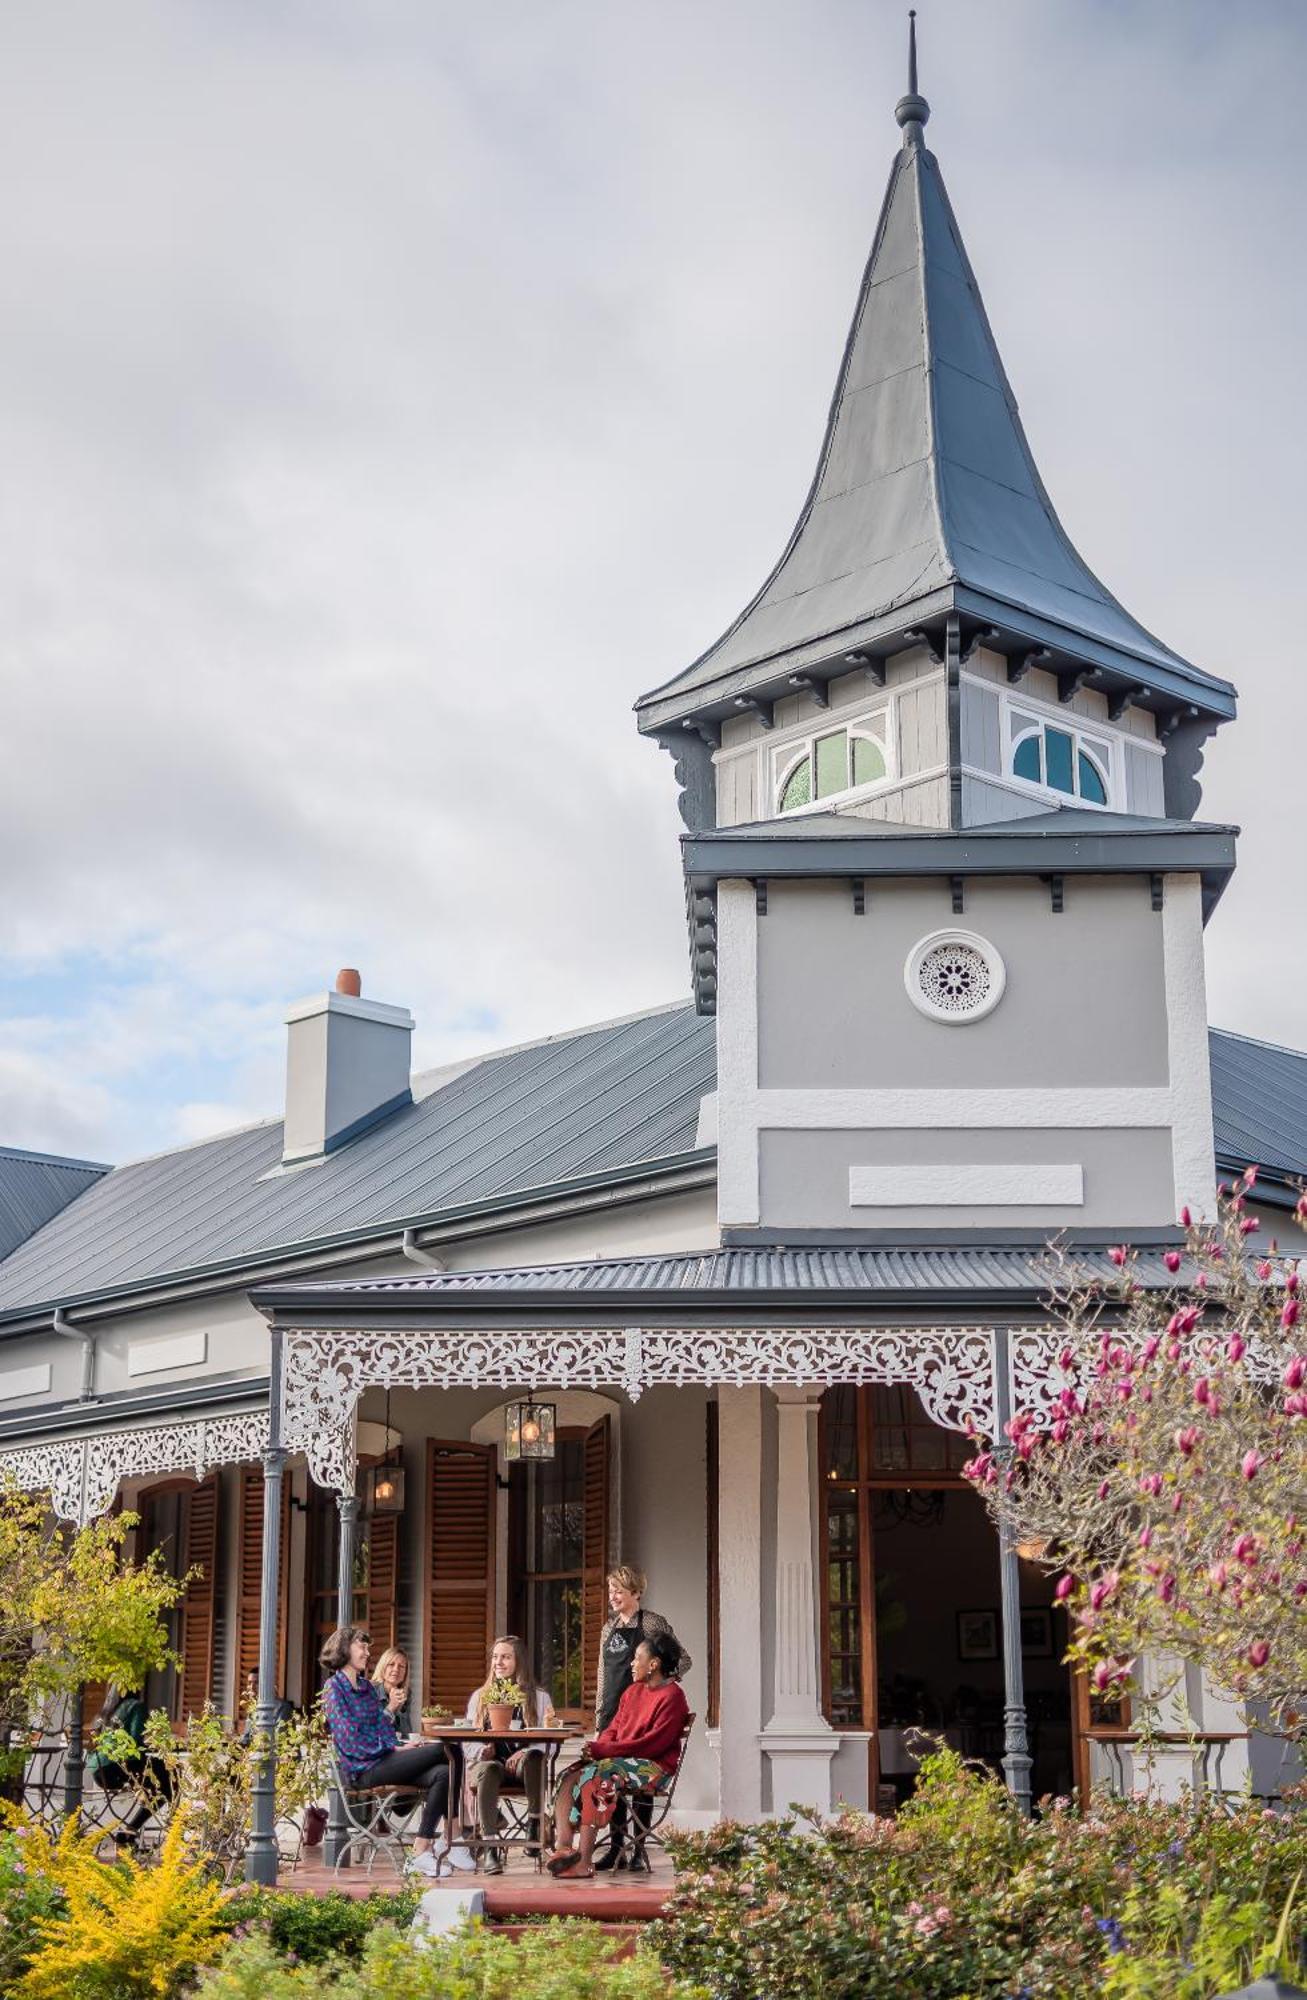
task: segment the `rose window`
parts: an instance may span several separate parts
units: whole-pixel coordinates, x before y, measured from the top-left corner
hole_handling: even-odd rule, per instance
[[[966,932],[944,932],[923,939],[909,955],[905,970],[905,985],[914,1006],[934,1020],[949,1022],[972,1021],[989,1012],[1002,996],[1005,979],[1003,963],[995,949],[983,939]]]

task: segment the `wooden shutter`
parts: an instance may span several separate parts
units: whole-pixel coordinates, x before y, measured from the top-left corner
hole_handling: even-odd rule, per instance
[[[424,1646],[424,1706],[442,1702],[461,1712],[471,1691],[483,1682],[493,1630],[494,1607],[496,1447],[472,1443],[429,1440],[427,1462],[426,1592]]]
[[[607,1613],[610,1418],[603,1417],[586,1431],[583,1447],[582,1706],[587,1716],[594,1713],[597,1695],[600,1635]]]
[[[219,1478],[214,1472],[184,1497],[185,1517],[183,1571],[196,1567],[200,1573],[190,1581],[181,1607],[180,1668],[178,1688],[179,1719],[184,1727],[192,1716],[199,1716],[212,1693],[219,1501]]]
[[[240,1467],[238,1522],[236,1676],[232,1706],[234,1715],[240,1713],[249,1674],[258,1674],[260,1641],[264,1476],[260,1466]],[[289,1558],[290,1496],[288,1483],[284,1483],[280,1534],[277,1692],[285,1686],[284,1658],[287,1618]]]
[[[374,1662],[382,1650],[396,1645],[397,1623],[399,1531],[400,1516],[395,1514],[373,1516],[369,1524],[368,1547],[367,1604],[366,1614]]]

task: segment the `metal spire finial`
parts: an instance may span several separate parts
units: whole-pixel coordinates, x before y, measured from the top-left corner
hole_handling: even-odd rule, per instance
[[[904,132],[904,144],[909,145],[922,144],[924,135],[923,128],[930,115],[930,107],[918,91],[916,33],[916,9],[909,9],[909,59],[908,92],[895,106],[895,118]]]

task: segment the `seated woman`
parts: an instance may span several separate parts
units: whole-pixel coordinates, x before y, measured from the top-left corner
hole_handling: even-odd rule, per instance
[[[137,1851],[141,1833],[151,1816],[162,1811],[175,1797],[175,1784],[167,1766],[159,1756],[146,1753],[144,1739],[148,1711],[143,1696],[135,1691],[116,1696],[110,1691],[91,1728],[94,1735],[107,1728],[124,1731],[137,1747],[136,1754],[116,1760],[94,1747],[87,1760],[87,1769],[107,1796],[131,1789],[138,1801],[113,1835],[119,1849]]]
[[[412,1709],[412,1693],[409,1658],[400,1648],[388,1647],[382,1653],[372,1674],[372,1681],[389,1713],[398,1739],[404,1740],[413,1734]],[[392,1690],[397,1690],[400,1697],[399,1702],[392,1701]]]
[[[327,1722],[343,1776],[351,1787],[398,1786],[425,1790],[425,1799],[409,1865],[417,1873],[435,1877],[438,1865],[431,1850],[435,1833],[448,1808],[449,1762],[444,1746],[436,1741],[399,1748],[393,1714],[402,1704],[402,1689],[392,1688],[384,1699],[367,1675],[370,1641],[365,1627],[355,1625],[335,1631],[321,1650],[320,1663],[331,1674],[321,1694]],[[448,1855],[452,1867],[470,1870],[474,1865],[469,1851],[460,1842]]]
[[[613,1723],[585,1746],[585,1757],[562,1774],[555,1802],[556,1852],[549,1863],[550,1873],[576,1880],[593,1875],[592,1857],[598,1830],[609,1822],[619,1798],[657,1790],[677,1771],[682,1730],[689,1712],[684,1693],[674,1678],[681,1651],[673,1635],[659,1632],[642,1638],[631,1661],[632,1685],[622,1694]],[[573,1845],[575,1831],[579,1826],[579,1844]]]
[[[483,1841],[492,1842],[498,1831],[499,1799],[506,1778],[521,1782],[526,1794],[534,1841],[539,1842],[543,1797],[544,1753],[542,1745],[515,1748],[508,1739],[473,1747],[467,1765],[464,1821],[474,1818]],[[466,1720],[474,1727],[486,1727],[490,1683],[496,1679],[512,1679],[527,1695],[526,1712],[519,1706],[514,1713],[515,1719],[534,1726],[543,1726],[553,1707],[549,1694],[537,1685],[527,1660],[525,1644],[513,1634],[496,1637],[490,1654],[487,1680],[469,1699]],[[488,1875],[501,1873],[505,1862],[502,1847],[490,1846],[486,1849],[485,1868]]]

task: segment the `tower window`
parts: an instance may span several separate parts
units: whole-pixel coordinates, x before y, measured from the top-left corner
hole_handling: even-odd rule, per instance
[[[881,741],[862,730],[848,727],[820,734],[792,751],[781,773],[778,789],[778,811],[784,814],[880,781],[887,776],[886,755]]]
[[[1088,748],[1077,733],[1045,724],[1038,724],[1021,734],[1013,746],[1012,775],[1031,783],[1103,807],[1108,806],[1107,757],[1101,750]]]

